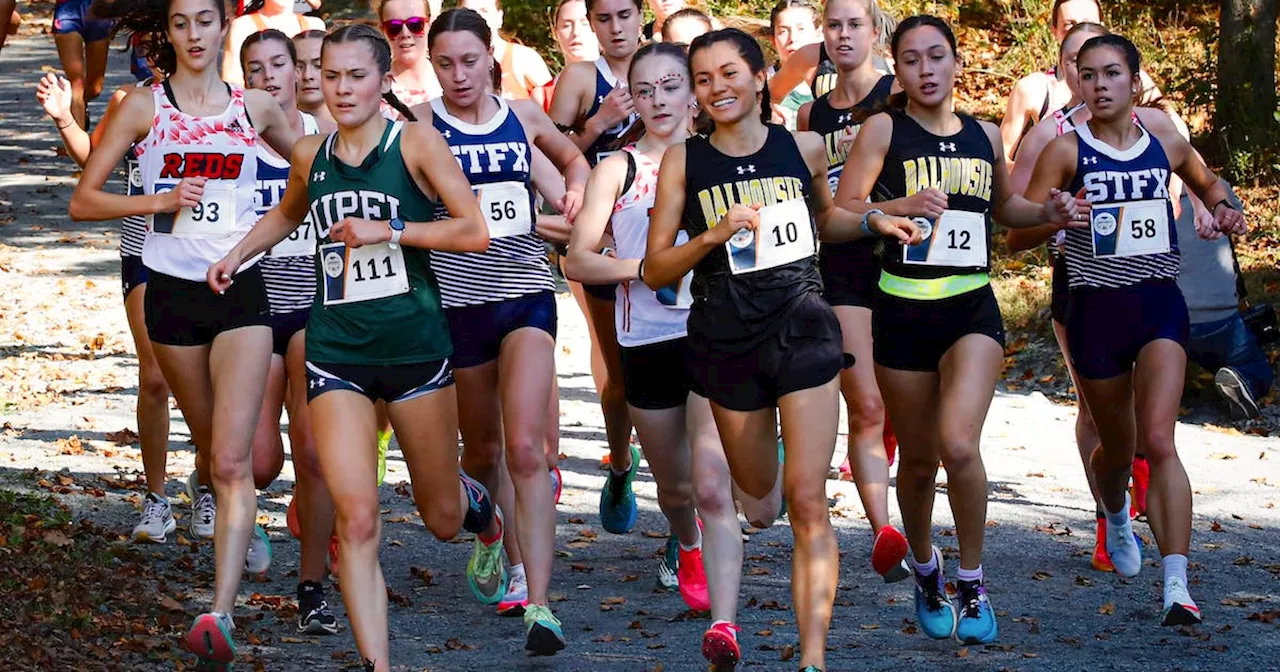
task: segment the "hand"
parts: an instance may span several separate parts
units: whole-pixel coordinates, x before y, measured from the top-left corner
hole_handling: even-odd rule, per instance
[[[910,216],[921,216],[935,220],[941,217],[948,204],[948,196],[935,188],[928,188],[904,199],[905,213]]]
[[[734,204],[711,231],[721,244],[726,243],[734,234],[743,229],[757,230],[759,223],[759,211],[762,205],[757,203],[746,206],[739,204]]]
[[[853,146],[857,133],[857,129],[852,126],[846,126],[845,131],[840,137],[838,141],[838,148],[841,153],[847,155]]]
[[[1077,229],[1090,228],[1091,203],[1084,197],[1084,188],[1075,196],[1056,188],[1052,188],[1044,204],[1044,211],[1049,223],[1060,229],[1072,228]]]
[[[554,244],[567,244],[570,239],[573,227],[562,215],[537,215],[535,221],[535,232],[543,239]]]
[[[233,249],[229,254],[209,267],[206,274],[206,281],[213,291],[222,295],[233,283],[233,277],[240,267],[240,260],[237,251]]]
[[[58,126],[63,127],[70,123],[75,123],[71,113],[72,89],[70,81],[51,72],[40,79],[37,85],[36,96],[46,113]]]
[[[190,208],[198,205],[201,201],[207,178],[203,177],[188,177],[182,179],[172,190],[163,193],[160,212],[176,212],[184,208]]]
[[[1212,213],[1197,203],[1194,207],[1194,225],[1197,235],[1204,240],[1215,240],[1219,238],[1224,234],[1216,228],[1216,222]]]
[[[331,228],[329,236],[333,241],[346,243],[347,247],[354,249],[367,245],[383,243],[389,241],[391,237],[391,229],[387,221],[378,221],[351,217],[347,217],[340,221]]]
[[[1228,235],[1237,234],[1235,235],[1247,233],[1247,224],[1242,213],[1230,207],[1224,203],[1219,203],[1214,209],[1215,228],[1219,231]]]
[[[884,214],[873,214],[868,219],[868,227],[877,234],[894,238],[904,245],[913,245],[922,241],[923,237],[918,224],[911,219],[903,217]]]
[[[613,89],[605,98],[593,119],[599,119],[597,123],[602,126],[601,131],[614,127],[629,118],[636,111],[629,89],[620,86]]]
[[[583,203],[584,197],[581,190],[573,189],[568,189],[561,198],[555,200],[552,205],[557,211],[561,213],[568,222],[573,222],[580,211]]]

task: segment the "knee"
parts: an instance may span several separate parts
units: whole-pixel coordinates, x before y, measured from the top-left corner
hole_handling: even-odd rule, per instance
[[[925,455],[917,454],[913,451],[903,450],[900,443],[897,478],[898,489],[917,488],[933,488],[933,482],[936,477],[939,461],[938,456],[932,453]]]
[[[734,514],[735,510],[730,486],[722,480],[722,475],[711,470],[705,470],[695,471],[692,485],[697,507],[701,516],[705,518],[714,518]]]
[[[788,516],[793,527],[811,528],[816,525],[829,525],[829,508],[824,483],[816,485],[797,484],[787,488],[786,492]]]
[[[501,463],[503,446],[501,439],[496,437],[487,437],[482,440],[469,442],[465,446],[462,458],[462,465],[468,474],[483,481],[488,482],[490,474],[495,474]]]
[[[270,486],[279,475],[283,466],[283,455],[276,459],[264,460],[253,465],[253,478],[256,489],[265,489]]]
[[[104,83],[102,79],[96,79],[87,83],[85,89],[85,101],[97,99],[101,94],[103,89]]]
[[[166,399],[170,394],[169,388],[158,365],[152,365],[140,367],[139,374],[139,397],[153,399]]]
[[[1143,430],[1140,439],[1140,445],[1149,463],[1153,465],[1158,465],[1170,459],[1176,458],[1176,453],[1172,428],[1155,428]]]
[[[976,440],[964,436],[950,439],[944,439],[940,455],[942,464],[949,474],[961,473],[975,466],[981,466],[981,458]]]
[[[626,402],[625,394],[625,390],[620,376],[609,375],[605,383],[599,391],[602,405],[611,407],[620,406],[625,406]]]
[[[852,427],[859,431],[870,427],[882,428],[885,420],[885,408],[883,400],[878,394],[860,392],[848,405],[849,421]]]
[[[362,545],[370,543],[377,544],[380,534],[381,522],[377,500],[371,497],[367,498],[362,497],[346,501],[335,501],[336,507],[335,531],[344,544]]]
[[[458,503],[458,497],[456,493],[446,501],[444,496],[437,498],[440,500],[426,510],[420,507],[419,512],[425,527],[437,540],[446,541],[452,539],[458,534],[462,527],[464,515]]]
[[[543,437],[536,437],[536,439],[520,439],[507,444],[507,463],[510,474],[514,477],[529,477],[536,476],[544,478],[547,470]]]
[[[250,456],[246,454],[236,456],[216,453],[210,455],[210,477],[215,485],[215,489],[220,489],[220,486],[233,485],[245,480],[252,479],[252,466]]]
[[[685,480],[676,483],[658,484],[657,497],[659,507],[665,511],[690,507],[694,505],[694,487],[691,480]]]
[[[306,478],[314,482],[323,483],[323,476],[314,444],[309,443],[304,437],[291,437],[292,450],[291,455],[295,470],[299,478]]]

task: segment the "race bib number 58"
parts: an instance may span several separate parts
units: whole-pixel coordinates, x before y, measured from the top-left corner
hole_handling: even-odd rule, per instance
[[[1091,219],[1094,258],[1135,256],[1170,252],[1171,248],[1168,202],[1164,198],[1092,206]]]
[[[409,289],[402,248],[393,248],[387,243],[351,248],[340,242],[319,246],[320,262],[324,276],[323,289],[324,305],[333,305],[378,299],[406,293]]]
[[[759,227],[754,231],[744,229],[737,231],[726,244],[731,272],[736,275],[761,271],[788,264],[815,255],[816,245],[809,211],[804,199],[793,199],[759,209]]]

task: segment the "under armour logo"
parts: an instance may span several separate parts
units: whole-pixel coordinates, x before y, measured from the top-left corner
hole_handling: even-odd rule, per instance
[[[309,388],[314,390],[314,389],[322,387],[325,385],[325,380],[322,378],[314,378],[309,381]]]
[[[939,142],[940,151],[946,152],[948,151],[952,152],[956,151],[956,146],[954,142],[950,143],[944,142]]]
[[[737,166],[737,171],[739,175],[744,175],[748,173],[754,174],[757,170],[753,164],[750,164],[746,166]]]
[[[1094,156],[1090,156],[1082,158],[1082,165],[1096,165],[1099,157]]]
[[[845,125],[851,122],[852,118],[852,113],[844,113],[839,116],[837,120],[837,124]]]
[[[446,139],[452,138],[451,137],[451,130],[446,129],[447,130],[444,130],[442,136]]]
[[[326,179],[326,171],[318,171],[312,174],[312,182],[320,182]]]
[[[604,100],[605,100],[605,96],[601,95],[597,97],[597,104],[603,104]]]

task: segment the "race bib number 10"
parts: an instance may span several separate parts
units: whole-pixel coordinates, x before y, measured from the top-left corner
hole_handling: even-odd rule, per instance
[[[531,233],[532,227],[529,193],[524,184],[519,182],[510,181],[479,185],[475,190],[492,239]]]
[[[322,245],[319,249],[324,281],[323,285],[325,306],[373,300],[408,293],[409,287],[402,248],[393,248],[387,243],[351,248],[340,242]]]
[[[945,210],[939,220],[933,221],[921,217],[911,218],[920,227],[923,238],[918,244],[903,247],[903,264],[955,267],[983,267],[988,263],[986,219],[984,214],[957,210]]]
[[[211,181],[206,183],[200,202],[191,207],[183,207],[175,213],[158,213],[152,217],[154,233],[166,234],[184,238],[220,238],[228,236],[232,233],[237,218],[236,195],[233,187],[216,184]],[[177,183],[166,185],[157,184],[155,193],[163,193],[176,187]]]
[[[1171,252],[1171,246],[1168,203],[1164,198],[1093,206],[1091,218],[1094,258],[1136,256]]]
[[[754,231],[743,229],[738,231],[726,244],[731,272],[736,275],[761,271],[791,263],[815,255],[816,249],[811,217],[806,202],[801,199],[792,199],[775,205],[763,207],[759,210],[759,227]]]

